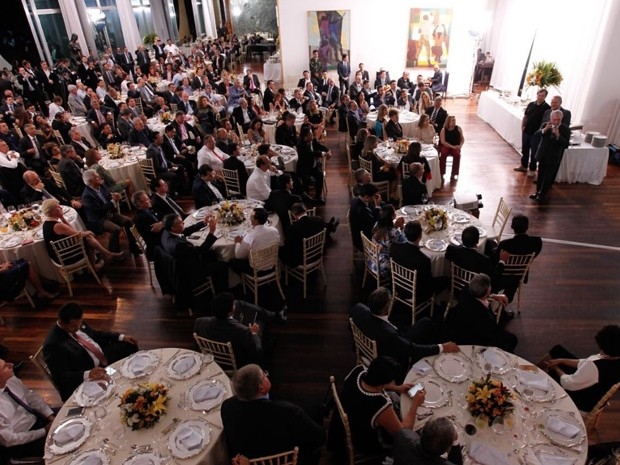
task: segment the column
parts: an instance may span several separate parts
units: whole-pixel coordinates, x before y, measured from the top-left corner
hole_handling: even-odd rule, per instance
[[[93,24],[92,24],[85,5],[84,0],[76,0],[72,3],[74,3],[76,9],[82,25],[82,29],[84,32],[84,36],[88,46],[88,48],[96,52],[97,51],[96,46],[94,39],[94,35]],[[83,50],[84,54],[88,55],[88,50]]]
[[[209,37],[217,38],[217,33],[213,0],[203,0],[203,10],[205,29],[205,34]]]
[[[164,43],[166,42],[168,38],[171,38],[171,34],[168,29],[167,22],[167,9],[164,5],[164,0],[151,0],[151,12],[153,23],[154,32],[161,38]]]
[[[91,36],[91,40],[93,41],[93,49],[94,47],[94,40],[92,40],[92,34],[89,29],[85,34],[79,15],[76,10],[76,3],[84,2],[82,0],[59,0],[59,5],[69,38],[73,32],[78,35],[78,42],[81,48],[83,55],[88,55],[88,50],[89,46],[87,41],[86,36]]]
[[[142,44],[142,40],[140,34],[137,23],[130,0],[117,0],[117,8],[121,24],[124,41],[128,49],[133,52],[135,50]]]

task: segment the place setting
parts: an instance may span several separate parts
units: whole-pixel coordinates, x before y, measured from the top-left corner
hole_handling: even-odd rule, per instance
[[[211,426],[205,421],[197,419],[191,419],[179,423],[170,433],[166,441],[167,446],[170,453],[174,458],[185,459],[192,457],[200,453],[210,443],[212,432]]]
[[[149,351],[141,351],[136,353],[127,359],[125,361],[120,368],[120,371],[123,377],[130,379],[137,379],[149,375],[154,372],[160,362],[160,360],[156,353]]]

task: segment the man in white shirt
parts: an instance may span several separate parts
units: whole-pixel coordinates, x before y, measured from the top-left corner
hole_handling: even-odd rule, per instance
[[[167,44],[168,45],[164,46],[164,51],[167,53],[171,53],[173,57],[175,57],[179,56],[179,49],[177,45],[173,43],[171,39],[168,39]]]
[[[199,169],[204,164],[210,165],[217,174],[221,174],[224,162],[229,156],[218,148],[216,147],[213,135],[207,135],[205,138],[203,147],[197,152],[197,165]]]
[[[250,251],[262,249],[276,243],[280,244],[280,235],[278,231],[275,227],[266,225],[268,218],[268,212],[263,208],[255,208],[252,213],[250,220],[252,228],[244,237],[240,236],[236,236],[234,240],[235,244],[235,259],[230,261],[230,268],[239,274],[243,273],[250,274],[254,272],[250,265],[249,260]],[[260,269],[257,271],[267,271],[267,269]]]
[[[0,140],[0,167],[5,168],[14,169],[18,167],[19,163],[19,153],[9,149],[8,144],[4,140]]]
[[[247,182],[246,187],[247,198],[263,201],[266,201],[271,191],[271,177],[277,175],[277,170],[275,166],[272,166],[270,158],[266,155],[260,155],[256,161],[256,167],[251,174]]]
[[[44,451],[45,439],[55,417],[52,410],[39,395],[27,388],[22,381],[14,376],[12,364],[0,359],[0,446],[7,448],[7,457],[42,457]]]

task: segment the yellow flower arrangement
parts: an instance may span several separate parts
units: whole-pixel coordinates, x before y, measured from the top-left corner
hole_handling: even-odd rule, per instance
[[[475,417],[486,417],[490,426],[495,418],[504,416],[507,412],[512,411],[514,407],[512,402],[513,396],[509,389],[499,380],[491,379],[488,374],[487,377],[475,381],[469,386],[466,398],[468,405],[468,411]]]
[[[121,410],[121,421],[133,430],[137,430],[143,428],[151,428],[157,423],[166,412],[168,399],[168,390],[165,385],[157,383],[152,383],[148,382],[129,389],[121,396],[121,401],[119,406]]]
[[[528,86],[537,86],[541,88],[545,88],[551,86],[556,88],[563,82],[563,77],[556,64],[552,62],[541,61],[533,63],[532,69],[526,77],[526,82]]]
[[[170,112],[166,111],[159,114],[161,123],[167,124],[171,122],[173,118],[172,117]]]
[[[242,206],[235,202],[224,201],[219,207],[217,215],[220,222],[229,226],[237,225],[243,223],[245,219],[244,211]]]
[[[410,143],[409,140],[405,139],[401,139],[396,142],[396,153],[403,154],[407,154]]]
[[[110,143],[112,144],[108,144],[107,149],[109,155],[109,159],[117,159],[121,158],[125,155],[124,154],[121,148],[121,144],[115,143]]]
[[[34,212],[30,210],[20,210],[19,212],[15,212],[9,217],[8,224],[10,229],[14,231],[23,231],[37,227],[40,223],[40,216]]]
[[[448,228],[448,217],[447,213],[443,208],[432,207],[424,211],[425,218],[431,230],[439,231]]]

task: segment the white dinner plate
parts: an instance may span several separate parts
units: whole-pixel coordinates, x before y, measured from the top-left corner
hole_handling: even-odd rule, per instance
[[[471,371],[470,362],[460,355],[455,353],[442,353],[435,359],[434,368],[437,374],[443,379],[452,383],[461,383],[469,379],[471,375]]]
[[[169,378],[176,380],[184,380],[193,376],[199,372],[202,366],[202,357],[200,354],[193,352],[184,352],[175,356],[167,365],[167,373]]]
[[[495,347],[487,347],[478,351],[477,358],[479,366],[486,372],[497,374],[504,374],[510,371],[513,367],[513,359],[511,355]]]
[[[538,402],[545,402],[552,401],[555,397],[555,390],[547,374],[539,370],[538,372],[534,373],[532,371],[526,370],[516,369],[510,378],[510,382],[522,397],[529,401]],[[533,386],[522,378],[526,377],[538,377],[539,381],[546,385],[545,390],[538,386]]]
[[[438,252],[442,252],[446,250],[448,244],[445,241],[441,239],[429,239],[424,243],[425,247],[432,251]]]
[[[527,464],[542,464],[547,463],[544,458],[547,458],[553,464],[553,458],[560,457],[565,460],[572,460],[574,465],[576,462],[576,457],[569,457],[568,451],[560,449],[559,447],[548,444],[540,444],[532,447],[528,447],[525,449],[526,461]]]
[[[455,234],[451,235],[450,240],[450,241],[453,245],[460,246],[462,245],[462,234],[458,233],[460,234]]]
[[[139,453],[131,456],[122,462],[123,465],[159,465],[161,462],[161,457],[153,452],[149,452],[147,453]]]
[[[452,217],[452,222],[459,224],[464,224],[469,223],[469,216],[465,214],[453,214]]]
[[[12,248],[21,245],[22,241],[23,241],[22,237],[12,234],[8,234],[10,235],[6,235],[0,239],[0,247],[5,248]]]
[[[81,416],[68,419],[56,427],[52,434],[49,449],[54,454],[63,454],[74,451],[82,445],[89,437],[92,425],[90,421],[84,417]],[[66,434],[69,434],[68,439],[67,438]]]
[[[220,406],[224,399],[226,393],[226,389],[223,383],[216,379],[203,379],[194,384],[189,390],[188,397],[191,408],[198,411],[210,411]]]
[[[212,207],[203,207],[193,213],[192,216],[193,217],[200,220],[204,219],[208,213],[212,212]]]
[[[416,381],[422,384],[426,393],[424,402],[421,406],[431,409],[439,408],[447,404],[449,400],[449,396],[446,388],[440,381],[427,377]]]
[[[134,379],[142,377],[151,374],[157,367],[160,361],[158,356],[156,353],[149,351],[140,351],[133,355],[124,362],[120,369],[122,375],[127,378]]]
[[[420,211],[417,206],[405,206],[401,208],[401,212],[405,215],[410,216],[415,216],[419,215]]]
[[[106,399],[108,399],[114,390],[114,384],[112,381],[102,380],[87,380],[78,387],[75,394],[74,399],[78,406],[89,407],[97,405]]]
[[[38,240],[42,240],[44,236],[43,235],[43,231],[41,227],[33,232],[33,239]]]
[[[121,163],[117,161],[107,162],[107,168],[117,168],[122,165],[121,164]]]
[[[168,449],[175,458],[184,459],[192,457],[199,453],[209,444],[211,436],[211,429],[207,422],[199,420],[187,420],[189,421],[180,422],[170,434],[167,441]]]
[[[84,451],[78,454],[70,461],[68,465],[81,465],[85,464],[92,465],[109,465],[110,459],[106,453],[101,450],[97,449],[91,449],[93,450]]]
[[[581,419],[569,412],[555,409],[544,409],[537,419],[537,426],[541,433],[546,437],[554,444],[564,447],[571,447],[579,445],[583,443],[586,437],[584,429],[582,425]],[[549,421],[560,421],[565,423],[577,431],[575,435],[571,436],[560,433],[549,428]]]
[[[481,237],[486,237],[487,235],[487,231],[483,228],[479,227],[475,227],[478,229],[480,236]]]

